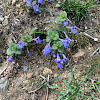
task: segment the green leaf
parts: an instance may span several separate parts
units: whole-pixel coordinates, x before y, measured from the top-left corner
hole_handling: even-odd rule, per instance
[[[13,53],[20,55],[22,52],[21,48],[20,50],[17,50]]]
[[[29,36],[23,36],[20,38],[26,42],[31,42],[32,40],[33,39]]]
[[[37,29],[33,28],[29,34],[31,35],[35,33]]]
[[[56,50],[58,48],[56,44],[53,44],[52,47],[53,50]]]
[[[55,40],[59,39],[59,34],[54,33],[53,36],[53,38],[51,39]]]
[[[64,49],[63,45],[62,47],[60,47],[58,48],[58,52],[63,53]]]
[[[60,22],[60,17],[58,17],[54,20],[58,23]]]
[[[12,42],[9,46],[9,49],[11,50],[18,44],[13,43]]]
[[[6,55],[13,55],[14,53],[14,51],[11,51],[10,48],[8,48],[6,53],[8,54]]]
[[[59,35],[57,31],[53,31],[51,35],[50,33],[50,38],[54,40],[55,40],[59,39]]]
[[[25,43],[24,41],[24,45],[27,46],[30,44],[26,42]]]
[[[48,32],[48,36],[50,36],[52,34],[52,30],[49,30]]]
[[[62,22],[66,20],[66,18],[59,17],[60,22]]]
[[[64,29],[63,25],[58,25],[57,28],[58,31],[64,31]]]
[[[62,46],[62,42],[61,41],[57,41],[56,44],[59,48],[60,47]]]
[[[46,38],[46,42],[49,42],[51,39],[48,35]]]
[[[67,15],[66,11],[64,11],[60,14],[60,18],[62,18],[63,19],[67,17]]]

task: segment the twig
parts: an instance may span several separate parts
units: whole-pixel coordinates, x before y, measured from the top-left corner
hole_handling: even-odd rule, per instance
[[[43,87],[44,86],[40,86],[40,87],[34,90],[29,92],[29,93],[33,93],[37,91]],[[44,79],[41,84],[42,84],[46,81]]]
[[[47,79],[43,76],[41,74],[40,77],[41,77],[45,80]]]
[[[48,87],[46,87],[47,91],[46,98],[46,100],[48,100]],[[47,81],[49,81],[49,74],[48,77]]]
[[[7,67],[6,65],[0,73],[0,76],[7,68]]]
[[[99,49],[100,51],[100,47],[99,47],[89,56],[93,56]]]
[[[98,42],[98,38],[95,38],[84,32],[84,35],[92,39],[97,42]]]

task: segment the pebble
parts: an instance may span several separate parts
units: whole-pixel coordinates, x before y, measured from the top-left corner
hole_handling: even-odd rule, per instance
[[[43,73],[45,75],[52,74],[52,70],[46,67],[45,66]]]
[[[9,80],[7,78],[5,81],[5,77],[2,77],[0,80],[0,91],[1,93],[7,90],[9,85]],[[1,84],[1,82],[2,82],[2,83]]]
[[[0,16],[0,22],[3,22],[4,21],[4,17]]]
[[[28,66],[23,66],[24,73],[25,72],[29,71],[28,70]]]
[[[11,1],[13,0],[8,0],[8,4],[11,4]]]
[[[5,26],[8,24],[8,18],[5,17],[5,19],[2,24]]]
[[[32,78],[33,74],[34,73],[28,73],[27,76],[28,79]]]
[[[3,32],[0,28],[0,36]]]

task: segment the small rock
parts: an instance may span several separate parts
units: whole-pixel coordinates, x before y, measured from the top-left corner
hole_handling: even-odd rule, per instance
[[[5,19],[2,24],[5,26],[8,24],[8,19],[5,15]]]
[[[54,77],[57,77],[59,75],[56,73],[55,72]]]
[[[86,29],[88,29],[86,25],[85,28]]]
[[[0,28],[0,36],[3,32]]]
[[[80,49],[77,53],[72,56],[74,62],[77,63],[80,57],[84,56],[85,53]]]
[[[33,74],[34,73],[28,73],[27,76],[28,79],[32,78]]]
[[[8,4],[11,4],[11,1],[13,0],[8,0]]]
[[[12,0],[12,4],[13,6],[16,2],[16,0]]]
[[[29,71],[28,70],[28,66],[23,66],[24,73],[25,72]]]
[[[0,16],[0,22],[3,22],[4,21],[4,17]]]
[[[51,12],[49,12],[51,17],[53,17],[53,13]]]
[[[45,66],[43,73],[44,75],[51,74],[52,74],[52,70],[46,67]]]
[[[0,91],[3,92],[7,90],[9,85],[9,80],[5,78],[7,77],[2,77],[0,80]]]
[[[59,3],[58,5],[57,3],[55,7],[60,7]]]

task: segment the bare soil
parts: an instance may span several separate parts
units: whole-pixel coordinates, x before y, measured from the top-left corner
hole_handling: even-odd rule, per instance
[[[21,38],[22,35],[28,35],[32,28],[34,27],[38,27],[38,31],[41,31],[46,32],[54,25],[55,25],[54,21],[56,17],[60,14],[61,10],[59,10],[55,3],[51,2],[46,2],[45,5],[40,5],[45,8],[46,8],[46,11],[43,11],[42,16],[41,16],[27,12],[27,7],[23,1],[24,0],[12,0],[16,2],[12,4],[12,1],[10,4],[7,2],[11,0],[2,0],[1,2],[0,0],[0,16],[4,18],[4,20],[0,22],[0,77],[6,77],[9,79],[10,85],[9,83],[9,88],[5,92],[0,94],[0,100],[46,100],[47,93],[47,89],[48,88],[44,87],[37,89],[41,86],[36,83],[38,83],[42,84],[42,83],[47,81],[48,77],[51,79],[57,76],[57,75],[70,74],[70,70],[69,66],[67,62],[66,63],[62,69],[58,69],[58,73],[57,71],[57,67],[51,55],[46,56],[42,54],[42,51],[45,45],[44,43],[40,44],[35,44],[37,43],[33,42],[32,46],[28,48],[30,53],[30,56],[27,55],[27,49],[24,50],[23,54],[19,56],[15,56],[13,62],[9,63],[7,60],[8,55],[7,57],[6,51],[10,43],[14,42],[18,43],[18,42]],[[87,69],[89,65],[93,66],[95,68],[96,65],[100,63],[100,6],[92,6],[88,9],[90,9],[89,13],[89,17],[83,21],[80,22],[80,28],[84,29],[86,33],[90,34],[90,35],[99,39],[99,41],[95,42],[94,40],[87,37],[89,42],[89,44],[86,48],[82,49],[81,49],[84,53],[84,56],[83,54],[81,58],[78,54],[77,58],[73,58],[73,55],[77,54],[76,53],[76,52],[71,52],[71,50],[69,50],[70,61],[72,66],[74,67],[76,65],[75,75],[83,77],[84,73],[83,68]],[[100,66],[93,74],[91,77],[91,80],[95,80],[100,82]],[[57,100],[54,98],[56,94],[49,91],[48,96],[48,100]],[[29,71],[25,72],[24,73],[23,66],[27,66]],[[32,73],[32,77],[28,79],[26,75],[30,73]],[[59,85],[58,81],[54,81],[54,85]],[[98,97],[99,97],[99,93],[93,93]],[[65,76],[65,79],[68,80],[69,76]],[[77,53],[78,52],[79,53],[80,49],[78,47]],[[92,53],[96,50],[98,51],[94,53],[94,54]],[[44,72],[45,68],[49,68],[46,71],[45,70]],[[37,91],[35,92],[31,92],[35,90]],[[42,35],[39,36],[42,37]],[[62,81],[62,79],[59,80]],[[52,13],[53,15],[50,14]],[[99,48],[98,50],[96,49]],[[90,55],[93,54],[92,56]],[[63,82],[62,83],[64,86]]]

